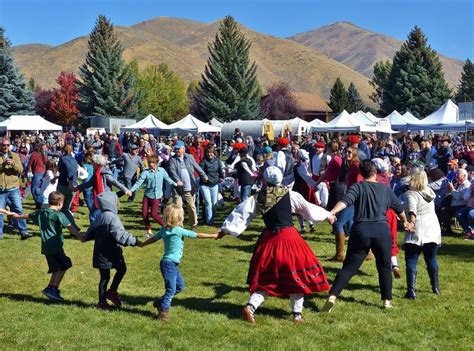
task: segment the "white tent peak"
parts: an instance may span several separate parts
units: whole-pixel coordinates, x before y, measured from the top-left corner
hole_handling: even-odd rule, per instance
[[[42,117],[38,115],[14,115],[0,123],[0,129],[5,129],[11,131],[16,130],[20,131],[25,130],[54,130],[58,131],[62,130],[62,126],[53,123],[46,120]]]
[[[419,121],[419,119],[413,115],[410,111],[406,111],[402,116],[408,121],[410,122],[414,122],[417,123],[415,122]]]
[[[216,119],[217,118],[212,118],[209,122],[210,125],[217,127],[222,127],[223,123]]]
[[[169,125],[164,129],[172,131],[195,132],[201,133],[206,132],[220,132],[222,128],[214,126],[208,124],[196,118],[190,114],[187,115],[180,120],[176,122]]]
[[[126,127],[121,128],[121,129],[126,130],[131,130],[148,129],[157,128],[162,129],[167,127],[167,125],[163,122],[158,119],[157,119],[154,115],[150,114],[144,118],[136,123]]]
[[[455,123],[458,121],[459,113],[459,109],[457,105],[450,99],[449,99],[437,110],[422,120],[419,120],[418,123],[427,124],[446,124]]]

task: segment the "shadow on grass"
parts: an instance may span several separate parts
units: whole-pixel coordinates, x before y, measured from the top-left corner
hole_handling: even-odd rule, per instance
[[[470,245],[466,240],[465,244],[459,244],[443,243],[441,247],[439,248],[438,252],[438,256],[453,256],[460,260],[467,262],[474,262],[474,245]]]
[[[60,305],[73,306],[81,308],[87,308],[96,309],[96,304],[89,304],[82,301],[74,300],[66,300],[62,302],[57,302],[29,295],[24,294],[0,293],[0,298],[5,298],[14,301],[24,302],[23,301],[36,303],[48,306],[51,305]],[[136,315],[139,315],[147,317],[154,318],[155,314],[149,311],[143,310],[134,309],[123,307],[119,309],[112,308],[107,311],[100,311],[103,312],[110,312],[119,311]],[[126,302],[128,303],[128,298]]]

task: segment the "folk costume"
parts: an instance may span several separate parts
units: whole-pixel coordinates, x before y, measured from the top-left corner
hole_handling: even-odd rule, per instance
[[[267,185],[259,194],[250,197],[235,208],[222,225],[221,231],[232,236],[239,236],[259,213],[263,216],[265,227],[256,244],[251,260],[247,281],[251,295],[248,304],[244,309],[244,314],[249,322],[254,323],[254,312],[264,300],[265,296],[289,296],[291,300],[294,318],[295,322],[303,322],[301,315],[303,307],[303,295],[327,290],[330,288],[326,275],[318,259],[294,227],[292,213],[298,214],[311,221],[321,221],[332,217],[328,211],[308,202],[298,193],[288,190],[281,186],[282,174],[278,167],[271,166],[266,169],[264,175]]]

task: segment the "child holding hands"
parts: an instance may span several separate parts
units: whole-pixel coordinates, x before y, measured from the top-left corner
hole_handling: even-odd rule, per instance
[[[121,307],[122,303],[117,291],[122,280],[127,270],[121,246],[140,246],[141,243],[130,233],[126,231],[118,216],[118,196],[113,192],[107,191],[98,195],[97,199],[101,212],[96,218],[84,235],[84,241],[91,240],[95,240],[93,255],[93,267],[99,269],[100,275],[100,279],[98,287],[99,295],[98,309],[108,310],[110,306],[107,301],[108,299],[117,307]],[[111,286],[107,289],[110,278],[110,271],[112,268],[116,270]]]
[[[59,286],[67,270],[72,267],[71,259],[66,255],[63,248],[64,238],[62,232],[63,228],[67,228],[71,234],[82,240],[84,240],[79,233],[62,212],[60,212],[64,202],[64,195],[57,191],[52,191],[48,197],[48,208],[39,209],[29,214],[17,214],[0,208],[0,213],[8,215],[16,219],[31,219],[33,223],[39,226],[41,241],[41,252],[46,258],[49,268],[48,273],[52,273],[48,286],[42,290],[42,294],[55,301],[63,301],[64,299],[60,294]]]
[[[169,310],[173,297],[184,289],[185,283],[178,267],[181,261],[183,254],[184,242],[184,238],[217,239],[217,234],[211,234],[197,233],[183,228],[184,211],[182,207],[175,205],[169,205],[164,212],[164,225],[157,234],[141,244],[142,248],[161,239],[164,241],[164,254],[160,264],[161,271],[165,284],[165,294],[154,302],[153,306],[158,309],[158,319],[166,322],[169,318]]]

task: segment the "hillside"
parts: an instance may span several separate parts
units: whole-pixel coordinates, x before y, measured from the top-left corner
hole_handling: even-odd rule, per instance
[[[339,22],[325,26],[289,37],[287,38],[303,45],[321,52],[351,68],[369,78],[373,76],[373,68],[376,62],[383,60],[392,60],[395,53],[401,46],[403,42],[388,36],[372,32],[348,22]],[[462,70],[463,62],[459,60],[439,55],[442,62],[446,80],[451,87],[457,87]]]
[[[330,88],[339,75],[345,83],[354,82],[365,100],[371,92],[367,79],[362,75],[322,53],[290,40],[264,35],[245,28],[241,29],[252,42],[251,57],[258,65],[258,76],[262,86],[267,87],[278,81],[286,81],[294,90],[312,92],[328,98]],[[207,24],[182,19],[164,18],[158,18],[129,27],[116,27],[117,34],[124,47],[124,57],[127,61],[137,59],[141,67],[152,64],[166,63],[187,81],[200,78],[205,66],[208,54],[207,49],[208,42],[213,40],[217,31],[218,21]],[[87,49],[88,36],[84,36],[55,47],[49,47],[34,45],[24,45],[14,48],[14,54],[18,65],[27,78],[33,77],[42,87],[53,87],[57,76],[62,71],[72,71],[77,72],[84,59]]]

